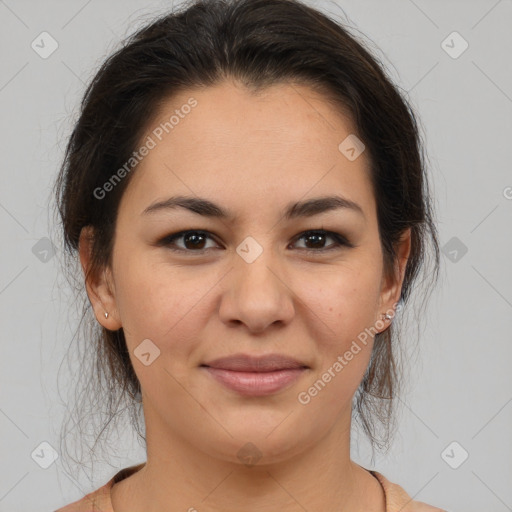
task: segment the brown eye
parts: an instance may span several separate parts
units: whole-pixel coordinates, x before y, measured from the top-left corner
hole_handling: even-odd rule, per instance
[[[305,242],[308,243],[308,242],[314,244],[312,245],[314,246],[309,248],[319,249],[323,249],[325,244],[326,239],[329,237],[322,233],[311,233],[307,235],[304,235]]]
[[[208,233],[202,231],[192,230],[184,231],[167,236],[158,242],[158,245],[164,246],[176,251],[201,252],[209,249],[212,247],[205,247],[206,242],[208,239],[213,240]],[[183,241],[183,246],[180,246],[175,243],[179,240]]]
[[[157,242],[157,245],[165,247],[177,252],[193,253],[195,252],[200,254],[214,248],[205,246],[209,240],[214,241],[210,233],[199,230],[188,230],[169,235]],[[295,241],[304,240],[306,247],[298,249],[304,251],[311,253],[320,253],[342,248],[343,246],[348,247],[355,247],[347,239],[340,234],[323,230],[315,230],[302,233]],[[326,246],[327,239],[335,240],[330,245]]]
[[[189,249],[204,249],[205,242],[205,238],[203,234],[199,234],[192,232],[193,233],[188,233],[183,236],[184,245]],[[188,244],[192,244],[189,247]]]
[[[309,231],[302,234],[297,240],[304,240],[309,247],[305,247],[303,250],[310,252],[320,252],[327,251],[339,248],[343,246],[352,247],[354,246],[343,236],[336,233],[323,230],[317,230],[313,231]],[[332,238],[335,242],[329,246],[325,247],[326,239]]]

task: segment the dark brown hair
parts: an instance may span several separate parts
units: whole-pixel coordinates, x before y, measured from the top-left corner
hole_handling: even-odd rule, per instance
[[[101,201],[94,194],[131,156],[161,105],[179,91],[194,87],[209,87],[231,77],[254,92],[279,83],[304,84],[321,93],[332,105],[349,114],[371,162],[371,180],[377,205],[378,225],[384,257],[385,273],[392,275],[397,241],[407,228],[411,228],[412,245],[401,292],[401,306],[406,304],[420,271],[429,262],[433,264],[422,282],[434,283],[439,273],[439,250],[421,138],[413,109],[389,78],[379,60],[341,23],[297,0],[201,0],[182,4],[179,10],[159,17],[126,39],[121,48],[107,58],[88,86],[82,101],[80,114],[70,137],[56,185],[57,203],[68,257],[76,261],[80,232],[86,225],[94,228],[91,274],[110,266],[119,201],[135,169],[124,178]],[[89,420],[99,411],[101,431],[97,436],[93,448],[110,422],[126,409],[132,412],[133,425],[141,439],[145,439],[140,420],[140,387],[128,354],[123,329],[109,331],[98,326],[85,295],[82,319],[89,328],[85,345],[93,357],[84,357],[83,364],[93,361],[89,368],[85,366],[80,380],[81,402],[75,397],[78,411],[83,413],[85,404],[90,404]],[[374,447],[384,448],[388,443],[401,373],[398,361],[400,313],[390,327],[376,336],[370,363],[353,402],[355,416]],[[80,293],[84,292],[83,279],[76,283]],[[379,424],[384,427],[383,437],[378,436]],[[432,259],[427,259],[428,245],[431,249]],[[82,443],[85,433],[80,429]],[[85,374],[89,382],[82,382]]]

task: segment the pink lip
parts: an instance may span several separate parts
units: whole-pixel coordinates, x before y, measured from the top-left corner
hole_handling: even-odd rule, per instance
[[[211,376],[228,388],[246,396],[262,396],[275,393],[289,386],[299,378],[308,367],[295,359],[279,354],[274,354],[258,357],[241,354],[236,354],[230,357],[220,358],[201,365]]]
[[[299,378],[305,370],[305,368],[287,369],[268,372],[244,372],[205,367],[205,370],[218,381],[227,387],[243,395],[250,396],[262,396],[274,393],[283,389]]]
[[[278,370],[303,368],[308,366],[293,358],[280,354],[270,354],[262,356],[253,356],[241,353],[226,357],[222,357],[205,363],[201,366],[207,366],[213,368],[244,372],[268,372]]]

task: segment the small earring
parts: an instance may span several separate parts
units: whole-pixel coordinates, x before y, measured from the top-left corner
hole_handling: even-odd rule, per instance
[[[106,319],[107,317],[108,319],[108,312],[106,312],[104,314]]]
[[[385,320],[391,320],[392,318],[389,314],[385,313],[387,314],[382,314],[382,318]]]

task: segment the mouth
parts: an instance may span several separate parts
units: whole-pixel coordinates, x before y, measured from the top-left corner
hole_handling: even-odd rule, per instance
[[[243,372],[270,372],[282,370],[286,370],[304,368],[308,368],[307,365],[293,358],[279,354],[271,354],[263,356],[254,356],[243,354],[235,354],[231,356],[219,358],[200,365],[207,367],[225,370]]]
[[[244,354],[236,354],[232,356],[216,359],[200,365],[208,374],[225,387],[245,396],[263,396],[276,393],[290,386],[308,370],[309,366],[293,358],[279,354],[274,354],[257,357]]]

